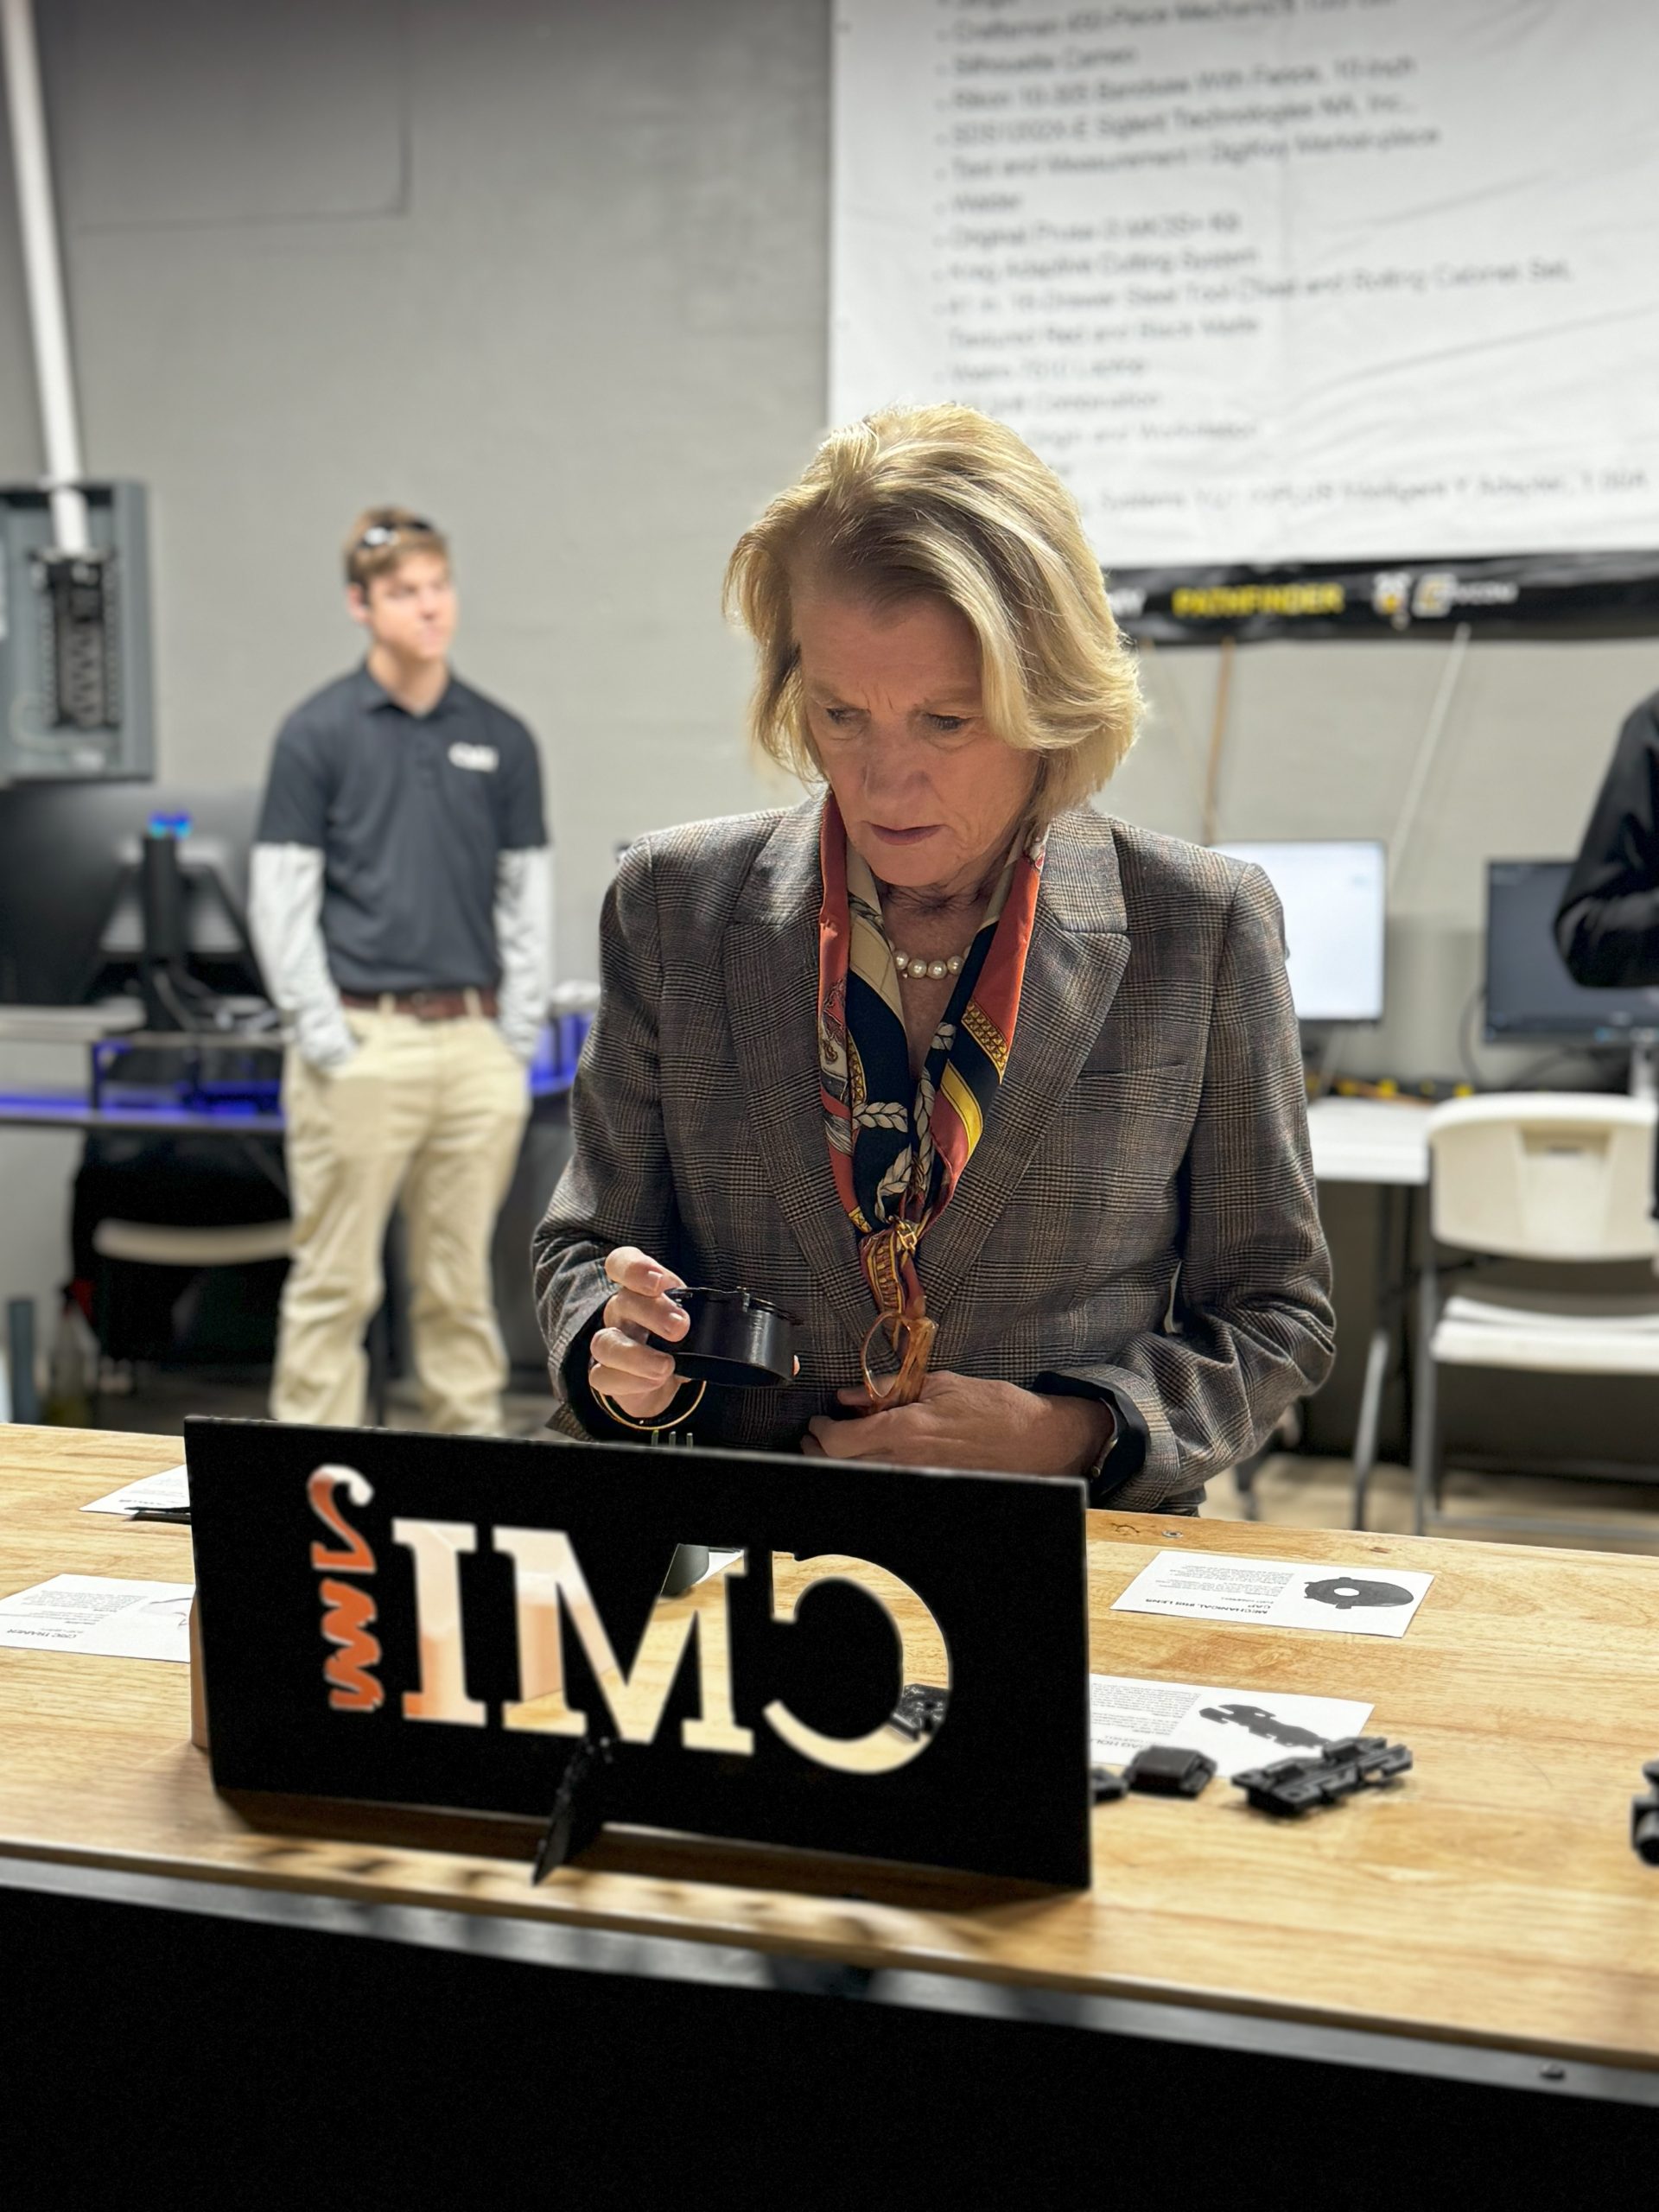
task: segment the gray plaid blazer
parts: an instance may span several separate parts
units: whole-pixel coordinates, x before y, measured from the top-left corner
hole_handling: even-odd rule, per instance
[[[1168,1509],[1194,1500],[1206,1478],[1260,1447],[1288,1404],[1319,1386],[1333,1358],[1329,1268],[1311,1169],[1301,1063],[1275,896],[1258,868],[1081,810],[1052,823],[1010,1065],[977,1148],[917,1257],[937,1335],[933,1368],[1109,1399],[1120,1425],[1094,1494],[1123,1509]],[[697,1442],[791,1451],[839,1387],[854,1383],[874,1308],[831,1175],[819,1104],[816,1024],[819,800],[792,810],[692,824],[641,840],[623,861],[601,918],[602,1003],[582,1058],[573,1100],[574,1154],[533,1241],[535,1278],[560,1427],[573,1434],[623,1435],[586,1389],[587,1345],[610,1291],[601,1263],[614,1245],[636,1243],[692,1281],[754,1289],[803,1316],[798,1380],[777,1391],[710,1390],[694,1421]]]

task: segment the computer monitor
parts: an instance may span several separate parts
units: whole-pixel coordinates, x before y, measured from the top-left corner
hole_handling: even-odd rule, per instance
[[[154,825],[167,825],[183,907],[171,915],[188,973],[207,991],[226,995],[263,996],[263,985],[246,942],[245,910],[250,854],[259,802],[255,790],[76,782],[26,785],[0,791],[0,1004],[67,1006],[85,1003],[136,988],[145,956],[143,855]]]
[[[1488,861],[1484,1034],[1489,1042],[1536,1036],[1604,1043],[1628,1043],[1634,1035],[1659,1033],[1659,987],[1609,989],[1583,988],[1573,978],[1563,962],[1554,937],[1554,922],[1571,872],[1570,860]]]
[[[1287,951],[1287,969],[1297,1016],[1305,1023],[1376,1023],[1382,1019],[1384,998],[1387,880],[1386,848],[1378,841],[1283,840],[1218,843],[1214,849],[1260,866],[1269,878],[1283,908]]]

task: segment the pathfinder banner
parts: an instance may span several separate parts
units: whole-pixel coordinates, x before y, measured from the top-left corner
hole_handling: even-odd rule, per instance
[[[1239,639],[1362,638],[1443,639],[1462,624],[1478,636],[1535,640],[1613,639],[1659,633],[1659,551],[1513,555],[1497,557],[1116,569],[1106,579],[1114,614],[1129,636],[1166,645],[1205,644],[1229,636]]]

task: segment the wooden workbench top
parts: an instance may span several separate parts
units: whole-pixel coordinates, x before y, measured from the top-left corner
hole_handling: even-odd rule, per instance
[[[1092,1665],[1099,1672],[1363,1699],[1375,1707],[1370,1727],[1411,1745],[1417,1765],[1402,1785],[1289,1823],[1269,1821],[1219,1780],[1196,1803],[1136,1797],[1096,1810],[1091,1892],[942,1910],[656,1874],[567,1868],[534,1891],[520,1863],[255,1832],[213,1793],[206,1759],[188,1745],[188,1671],[182,1666],[0,1649],[0,1855],[566,1923],[850,1961],[1659,2068],[1659,1874],[1630,1849],[1628,1807],[1644,1758],[1659,1755],[1659,1560],[1452,1541],[1097,1513],[1090,1516]],[[81,1504],[183,1457],[175,1439],[16,1427],[0,1430],[0,1596],[63,1573],[190,1580],[188,1530],[81,1514]],[[1288,1559],[1421,1567],[1438,1578],[1404,1638],[1302,1632],[1111,1613],[1109,1604],[1156,1550],[1171,1545]]]

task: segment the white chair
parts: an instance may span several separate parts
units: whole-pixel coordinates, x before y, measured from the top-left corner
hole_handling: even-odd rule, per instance
[[[289,1219],[233,1225],[178,1226],[138,1223],[108,1217],[98,1222],[92,1231],[92,1248],[102,1257],[132,1263],[190,1268],[247,1265],[290,1256],[293,1226]]]
[[[1415,1528],[1472,1525],[1468,1520],[1449,1521],[1437,1511],[1440,1452],[1436,1401],[1437,1371],[1442,1364],[1578,1375],[1659,1375],[1659,1293],[1545,1293],[1491,1286],[1442,1299],[1442,1275],[1471,1270],[1486,1259],[1510,1258],[1554,1263],[1604,1263],[1654,1259],[1659,1252],[1659,1224],[1652,1217],[1656,1108],[1649,1102],[1590,1094],[1515,1093],[1456,1101],[1434,1110],[1429,1117],[1431,1239],[1475,1256],[1442,1270],[1430,1250],[1422,1272],[1413,1442]],[[1511,1516],[1483,1516],[1478,1525],[1517,1528],[1530,1525]]]
[[[289,1219],[222,1225],[172,1225],[137,1223],[108,1217],[94,1225],[92,1248],[101,1258],[132,1263],[197,1268],[255,1264],[292,1256],[293,1224]],[[402,1277],[402,1248],[395,1215],[389,1227],[384,1259],[387,1291],[368,1329],[368,1411],[372,1426],[385,1427]]]
[[[92,1236],[92,1249],[101,1262],[197,1270],[255,1264],[291,1256],[292,1223],[288,1219],[232,1224],[172,1224],[145,1223],[107,1216],[95,1224]],[[110,1278],[105,1274],[95,1294],[94,1313],[100,1313]],[[127,1363],[135,1394],[141,1369],[139,1361]],[[97,1410],[100,1394],[95,1389],[93,1402]]]

